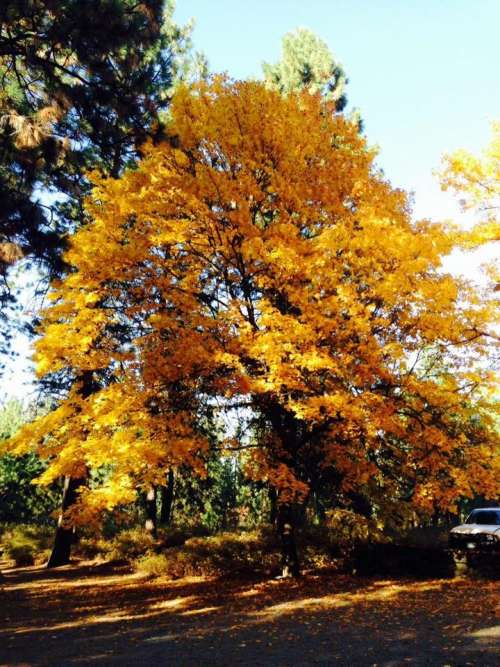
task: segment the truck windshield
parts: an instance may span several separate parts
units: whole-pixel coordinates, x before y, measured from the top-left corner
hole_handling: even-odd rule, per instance
[[[471,513],[467,519],[466,524],[492,525],[500,525],[500,510],[496,511],[486,510],[478,510]]]

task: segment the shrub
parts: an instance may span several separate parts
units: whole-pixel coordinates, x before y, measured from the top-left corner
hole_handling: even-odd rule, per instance
[[[341,550],[337,535],[328,526],[324,525],[314,525],[305,527],[298,532],[297,537],[297,543],[301,554],[308,560],[318,554],[321,554],[332,559],[341,555]]]
[[[115,561],[133,560],[145,554],[156,546],[156,542],[152,535],[142,527],[138,527],[125,530],[118,533],[108,544],[104,552],[109,559]]]
[[[306,526],[298,532],[297,541],[304,565],[314,567],[332,566],[338,559],[349,560],[356,549],[361,545],[382,543],[388,541],[374,521],[348,510],[338,509],[327,512],[327,520],[323,524]]]
[[[21,524],[5,528],[1,538],[1,545],[4,555],[14,562],[16,566],[25,566],[40,562],[47,560],[50,553],[53,537],[53,529],[48,526],[37,526]]]
[[[189,576],[203,575],[208,576],[212,575],[216,573],[207,562],[199,559],[192,552],[188,552],[181,548],[171,548],[166,553],[156,554],[151,553],[144,556],[137,561],[135,566],[137,571],[153,577],[158,577],[162,576],[174,579]]]
[[[194,527],[187,529],[177,527],[158,530],[158,538],[156,539],[141,526],[133,528],[128,528],[115,533],[113,537],[106,539],[102,533],[98,533],[85,531],[77,544],[75,551],[79,556],[86,558],[93,558],[100,557],[106,560],[119,561],[133,561],[147,554],[161,551],[165,549],[182,546],[185,542],[194,536],[208,535],[206,529],[202,527]]]
[[[112,543],[99,535],[85,535],[85,534],[79,538],[77,543],[74,548],[75,555],[85,559],[93,559],[102,556],[104,559],[108,558]]]
[[[14,561],[15,565],[20,567],[33,565],[35,561],[35,552],[32,545],[28,544],[11,544],[6,551],[7,556]]]
[[[161,554],[148,554],[136,562],[136,570],[152,576],[165,576],[173,578],[197,575],[211,576],[226,574],[270,574],[278,570],[280,559],[277,546],[272,535],[266,528],[254,531],[239,533],[221,533],[215,536],[193,537],[186,540],[183,546],[166,548]]]
[[[343,509],[336,509],[327,512],[326,526],[330,532],[332,542],[337,545],[340,551],[344,551],[352,549],[356,545],[370,543],[378,543],[386,541],[384,535],[373,519],[369,519],[352,511]]]
[[[158,532],[158,540],[161,545],[166,548],[181,546],[189,539],[195,537],[207,537],[210,535],[210,531],[203,525],[194,525],[187,527],[180,527],[176,526],[160,529]]]

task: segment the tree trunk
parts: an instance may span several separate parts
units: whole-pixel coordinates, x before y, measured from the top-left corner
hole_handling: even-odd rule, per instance
[[[294,529],[294,514],[292,504],[278,502],[277,525],[278,534],[281,541],[282,563],[282,577],[288,577],[292,576],[296,577],[300,576],[300,566],[297,553]]]
[[[78,489],[84,482],[86,478],[75,478],[65,477],[61,512],[58,521],[53,548],[47,564],[48,569],[68,564],[70,562],[71,546],[74,541],[75,533],[74,527],[65,527],[63,523],[65,511],[76,502]]]
[[[326,514],[324,506],[319,497],[317,491],[314,491],[312,495],[313,510],[315,519],[320,525],[325,521]]]
[[[157,534],[157,490],[156,486],[151,486],[148,490],[145,497],[145,505],[146,515],[145,528],[156,540]]]
[[[173,470],[169,470],[168,473],[166,485],[161,485],[161,498],[160,519],[160,523],[162,526],[166,526],[170,524],[172,517],[172,511],[174,492],[174,474]]]
[[[53,549],[47,565],[48,568],[56,567],[68,564],[70,560],[71,547],[75,540],[76,534],[74,527],[67,528],[63,524],[65,511],[71,507],[77,500],[77,491],[86,481],[86,472],[80,478],[65,477],[61,513],[58,520]],[[100,385],[94,376],[94,370],[88,370],[81,373],[79,377],[81,384],[79,393],[84,400],[100,389]]]
[[[277,492],[275,487],[269,485],[268,494],[269,502],[270,504],[269,521],[271,525],[275,525],[277,518]]]

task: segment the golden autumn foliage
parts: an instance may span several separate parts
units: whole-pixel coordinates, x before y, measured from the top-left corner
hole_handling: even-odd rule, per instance
[[[450,155],[445,156],[443,172],[441,176],[442,188],[446,190],[451,190],[460,196],[460,201],[463,209],[475,211],[479,216],[479,222],[469,233],[464,235],[463,243],[467,247],[473,247],[489,241],[500,241],[500,222],[499,218],[500,202],[500,122],[493,122],[492,127],[492,140],[481,157],[474,156],[464,150],[460,150]]]
[[[95,188],[87,209],[94,222],[75,233],[66,260],[77,269],[53,290],[53,305],[45,311],[36,357],[40,374],[64,371],[76,378],[92,371],[102,387],[84,398],[78,383],[54,412],[26,427],[11,446],[21,453],[34,446],[52,461],[42,482],[62,474],[78,476],[83,468],[108,471],[103,482],[83,490],[77,510],[86,521],[103,509],[131,500],[136,488],[163,479],[167,468],[184,463],[200,468],[199,453],[208,446],[198,425],[199,406],[212,400],[228,411],[234,402],[244,402],[258,422],[248,454],[248,474],[275,484],[284,503],[305,496],[312,486],[332,481],[346,494],[354,491],[379,504],[404,497],[423,510],[452,507],[458,498],[476,493],[495,495],[498,464],[493,416],[495,380],[487,362],[496,319],[490,291],[484,294],[441,270],[441,260],[460,239],[444,226],[424,221],[413,224],[405,194],[392,188],[374,166],[375,154],[354,126],[317,97],[308,94],[283,97],[255,82],[235,83],[219,78],[191,89],[181,87],[172,103],[169,142],[146,146],[141,166],[116,180],[94,176]]]

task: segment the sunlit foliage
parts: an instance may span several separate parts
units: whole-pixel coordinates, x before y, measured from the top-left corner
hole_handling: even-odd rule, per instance
[[[494,330],[495,307],[489,296],[441,271],[441,260],[457,242],[454,232],[426,221],[412,223],[405,193],[392,188],[374,166],[375,155],[353,123],[334,113],[335,105],[308,93],[283,96],[259,83],[234,83],[218,77],[213,82],[179,90],[172,105],[168,142],[146,145],[140,167],[115,180],[94,175],[95,189],[86,209],[93,222],[76,233],[65,259],[77,269],[54,289],[53,304],[45,313],[36,355],[40,375],[67,369],[77,377],[86,372],[107,380],[86,398],[77,385],[55,411],[26,428],[11,446],[18,454],[35,448],[52,463],[41,479],[47,483],[61,475],[79,477],[85,469],[107,468],[101,484],[82,490],[79,503],[71,510],[75,519],[90,520],[103,510],[132,500],[138,488],[164,480],[167,469],[183,464],[203,473],[201,453],[209,443],[199,425],[204,406],[217,403],[222,411],[243,403],[258,426],[249,440],[229,438],[221,443],[229,449],[247,447],[246,472],[252,479],[265,480],[277,488],[281,506],[300,500],[327,481],[344,494],[355,492],[381,505],[385,499],[407,501],[421,510],[453,508],[458,498],[480,492],[493,495],[498,474],[491,409],[495,377],[485,362]]]
[[[477,225],[471,234],[465,235],[465,245],[471,248],[487,241],[500,241],[500,222],[499,218],[500,202],[500,122],[494,122],[492,126],[492,136],[491,141],[480,158],[464,150],[460,150],[450,155],[445,156],[444,167],[441,177],[442,186],[444,190],[451,190],[459,196],[462,207],[466,211],[471,210],[479,217],[481,224]]]

